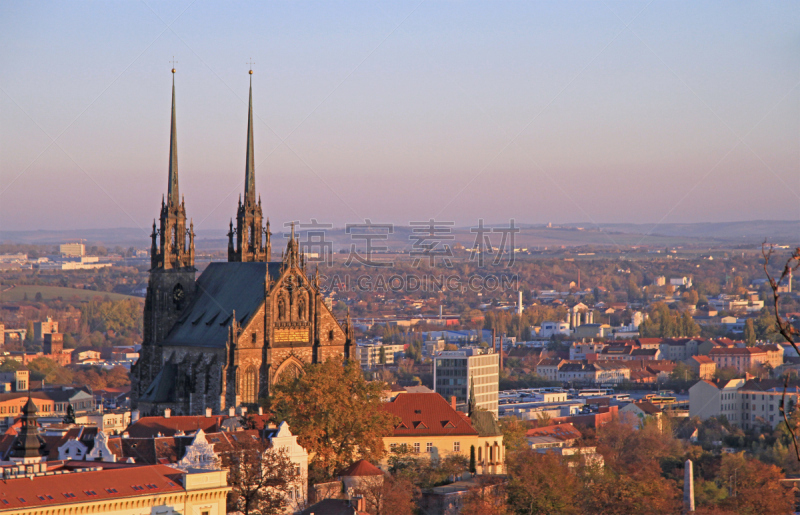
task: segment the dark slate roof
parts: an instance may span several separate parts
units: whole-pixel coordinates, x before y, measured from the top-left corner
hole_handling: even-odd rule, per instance
[[[326,499],[311,506],[300,512],[300,515],[354,515],[358,513],[348,500],[340,499]]]
[[[245,325],[265,300],[265,278],[267,270],[273,283],[280,277],[281,262],[250,262],[246,263],[232,262],[224,263],[211,263],[197,280],[198,295],[173,328],[163,343],[167,345],[177,345],[199,347],[224,347],[227,339],[232,312],[236,311],[236,317],[240,324]]]
[[[174,436],[179,432],[183,432],[187,434],[195,432],[200,428],[206,433],[220,432],[224,421],[228,417],[221,415],[215,415],[208,417],[191,415],[193,416],[170,416],[169,418],[161,416],[157,416],[143,417],[128,426],[127,431],[131,438],[153,438],[160,434],[166,436]]]
[[[782,392],[785,385],[782,380],[768,379],[751,379],[746,381],[744,385],[740,389],[740,391],[758,391],[775,393],[776,392]],[[800,383],[791,380],[787,389],[787,393],[800,393]]]
[[[185,456],[187,447],[191,445],[195,437],[195,434],[151,437],[113,437],[108,440],[109,447],[121,462],[131,458],[138,464],[160,464],[177,463]],[[244,430],[232,432],[212,432],[205,435],[207,440],[213,446],[215,453],[222,454],[233,451],[238,443],[248,444],[262,440],[258,430]]]
[[[177,373],[177,365],[173,363],[166,363],[159,372],[153,381],[141,397],[139,401],[154,403],[175,401],[175,377]]]

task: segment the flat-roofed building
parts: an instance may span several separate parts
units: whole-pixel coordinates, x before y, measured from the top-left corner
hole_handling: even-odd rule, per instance
[[[59,245],[59,251],[62,256],[69,257],[83,257],[85,254],[85,245],[81,243],[68,243]]]
[[[496,418],[499,414],[498,405],[499,377],[499,354],[495,353],[490,349],[469,348],[461,351],[444,351],[437,354],[434,358],[434,390],[448,400],[453,395],[456,399],[457,405],[461,405],[466,411],[466,405],[469,399],[470,392],[473,388],[477,407],[493,413]]]
[[[58,322],[53,320],[48,316],[45,321],[37,322],[33,323],[34,331],[34,340],[40,342],[44,340],[44,335],[52,333],[58,333]]]

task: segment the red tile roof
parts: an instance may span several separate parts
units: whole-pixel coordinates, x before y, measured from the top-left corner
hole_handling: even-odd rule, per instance
[[[368,461],[363,459],[354,463],[338,474],[341,477],[352,477],[375,476],[382,476],[384,475],[382,471]]]
[[[695,360],[697,363],[702,364],[710,364],[715,363],[712,359],[707,356],[701,355],[696,355],[698,356],[693,356],[691,359]]]
[[[709,350],[709,355],[744,355],[763,354],[767,352],[761,348],[755,347],[746,347],[742,348],[738,347],[716,347]]]
[[[60,505],[82,503],[91,501],[142,496],[172,492],[179,492],[185,490],[178,480],[181,472],[169,466],[155,465],[153,466],[137,466],[45,476],[37,476],[32,478],[8,479],[0,483],[0,511],[28,509],[39,507],[43,508]]]
[[[478,435],[477,431],[473,428],[467,416],[457,411],[438,393],[408,393],[396,396],[393,400],[382,405],[386,411],[399,417],[400,421],[396,426],[393,433],[394,436],[430,435]]]

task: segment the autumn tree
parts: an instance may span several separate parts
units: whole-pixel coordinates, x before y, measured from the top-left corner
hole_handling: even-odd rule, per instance
[[[290,492],[293,496],[295,489],[302,488],[301,482],[303,478],[299,477],[285,449],[270,449],[265,442],[241,439],[233,449],[222,454],[222,465],[228,469],[228,482],[232,489],[227,500],[228,512],[239,512],[245,515],[275,515],[284,513],[289,504]]]
[[[526,422],[516,417],[503,417],[499,419],[499,424],[503,433],[503,443],[508,452],[523,449],[528,447],[528,443],[525,437],[528,427]]]
[[[468,490],[461,503],[460,515],[510,515],[511,512],[507,504],[506,498],[505,485],[502,479],[490,476],[479,479],[476,486]]]
[[[766,515],[791,513],[793,509],[793,492],[780,484],[785,475],[776,466],[766,464],[756,459],[745,458],[744,453],[734,454],[723,454],[718,476],[718,481],[728,486],[730,494],[725,500],[720,503],[721,507],[734,510],[738,513],[756,513]]]
[[[361,479],[358,485],[354,490],[354,494],[362,496],[365,502],[367,512],[373,515],[413,515],[415,506],[414,501],[419,494],[419,489],[407,478],[387,476],[368,476]]]
[[[281,382],[275,386],[275,393],[272,399],[272,406],[278,420],[286,420],[298,438],[298,442],[310,453],[312,466],[315,472],[326,478],[333,477],[336,471],[359,459],[378,460],[384,454],[383,437],[390,435],[395,425],[395,417],[383,409],[382,393],[385,387],[384,382],[366,382],[357,362],[353,360],[343,363],[341,357],[334,357],[320,364],[308,364],[300,376]]]
[[[521,450],[507,456],[507,469],[509,477],[508,490],[508,503],[513,512],[520,515],[531,515],[543,513],[554,514],[576,514],[581,512],[578,496],[580,484],[576,476],[567,464],[562,461],[561,456],[551,453],[541,454],[532,450]]]
[[[662,477],[660,468],[657,463],[651,462],[628,474],[620,474],[608,469],[600,471],[593,476],[582,496],[583,506],[583,513],[601,513],[607,515],[625,515],[633,513],[664,514],[680,513],[681,504],[681,493],[673,482]]]
[[[72,384],[74,375],[72,371],[62,366],[57,362],[51,359],[43,357],[39,357],[30,361],[27,366],[30,370],[31,374],[31,379],[40,381],[43,380],[48,384]]]

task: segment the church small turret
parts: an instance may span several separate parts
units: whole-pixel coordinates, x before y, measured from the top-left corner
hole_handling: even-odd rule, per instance
[[[39,435],[37,409],[29,393],[28,400],[22,409],[20,421],[21,427],[16,438],[12,444],[11,452],[9,456],[12,461],[26,463],[32,463],[44,461],[45,457],[44,449],[45,447],[45,440]]]

